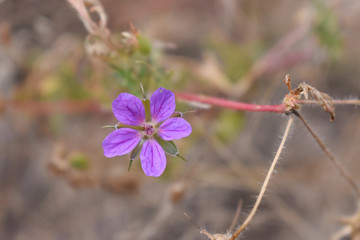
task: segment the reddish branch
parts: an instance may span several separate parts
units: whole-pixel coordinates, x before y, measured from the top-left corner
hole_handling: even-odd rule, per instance
[[[35,115],[48,115],[57,113],[64,114],[93,113],[100,113],[104,114],[111,113],[111,109],[103,108],[99,102],[92,100],[66,100],[46,102],[23,100],[0,100],[0,113],[6,110],[12,110],[24,112]],[[176,92],[175,95],[178,100],[180,100],[197,103],[202,103],[225,108],[243,111],[268,112],[285,113],[289,110],[285,104],[273,105],[262,105],[245,103],[213,97],[181,92]],[[356,99],[349,99],[347,100],[333,100],[333,104],[340,105],[360,105],[360,100]],[[317,104],[317,102],[313,100],[298,100],[298,104]]]
[[[219,98],[193,94],[189,93],[177,92],[175,94],[177,99],[186,101],[203,103],[221,107],[239,110],[245,111],[266,112],[274,112],[283,113],[287,112],[286,107],[286,106],[282,104],[278,105],[263,105],[251,104],[227,100]]]
[[[92,113],[107,113],[108,111],[101,106],[98,102],[90,100],[66,100],[51,102],[8,100],[0,100],[0,112],[4,110],[14,110],[24,112],[35,115],[46,115],[58,113],[63,114]],[[274,112],[283,113],[287,111],[284,105],[263,105],[251,104],[227,100],[218,98],[179,92],[175,94],[178,100],[183,100],[204,103],[216,106],[245,111],[270,112]]]

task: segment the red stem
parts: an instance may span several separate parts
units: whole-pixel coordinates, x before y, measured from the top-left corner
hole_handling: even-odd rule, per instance
[[[11,109],[23,111],[35,115],[49,115],[57,113],[64,114],[93,113],[105,113],[103,114],[111,113],[111,111],[103,108],[99,103],[93,100],[82,100],[78,101],[74,100],[65,100],[53,102],[47,102],[16,100],[0,100],[0,114],[6,109]],[[213,97],[181,92],[176,92],[175,94],[177,99],[180,100],[203,103],[226,108],[245,111],[268,112],[286,113],[286,106],[282,104],[278,105],[261,105],[244,103]]]
[[[176,92],[175,95],[178,100],[192,101],[197,102],[208,104],[216,106],[220,106],[226,108],[240,110],[245,111],[268,112],[272,112],[285,113],[286,111],[286,106],[282,104],[278,105],[263,105],[251,104],[239,102],[212,97],[208,97],[206,96],[180,92]]]

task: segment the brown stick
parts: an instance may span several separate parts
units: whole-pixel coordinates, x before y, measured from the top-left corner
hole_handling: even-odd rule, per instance
[[[348,183],[354,190],[360,199],[360,189],[359,187],[351,176],[345,169],[337,159],[333,156],[329,150],[321,140],[318,135],[314,132],[310,126],[300,113],[295,110],[292,110],[292,113],[298,117],[302,122],[307,129],[309,131],[320,147],[325,153],[334,165],[339,172],[345,179]]]
[[[333,104],[338,105],[360,105],[360,100],[358,99],[333,99],[332,102]],[[299,103],[302,104],[316,104],[318,103],[314,100],[299,100]]]

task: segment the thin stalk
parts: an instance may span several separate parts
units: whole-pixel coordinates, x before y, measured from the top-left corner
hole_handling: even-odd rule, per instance
[[[181,100],[199,102],[221,107],[239,110],[245,111],[266,112],[270,112],[285,113],[286,111],[286,106],[282,104],[278,105],[259,105],[233,101],[219,98],[193,94],[190,93],[176,92],[175,95],[177,99]]]
[[[360,100],[358,99],[333,99],[332,102],[333,104],[338,105],[360,105]],[[299,100],[299,103],[302,104],[317,104],[317,101],[313,100]]]
[[[229,228],[228,231],[231,232],[232,232],[237,222],[241,212],[242,204],[243,202],[241,198],[238,203],[237,209],[236,210],[235,215],[233,219],[232,223]]]
[[[293,114],[297,116],[302,122],[307,129],[316,141],[320,147],[331,161],[339,172],[353,189],[356,193],[359,198],[360,198],[360,189],[359,187],[351,176],[336,158],[332,155],[330,151],[321,140],[318,135],[314,132],[310,126],[300,113],[295,110],[292,110]]]
[[[235,232],[229,240],[235,240],[239,235],[249,224],[252,220],[261,202],[268,185],[272,174],[279,159],[281,153],[284,147],[285,142],[289,134],[290,128],[293,122],[293,117],[291,116],[290,115],[287,125],[281,142],[275,156],[269,169],[258,196],[254,205],[254,206],[249,214],[243,223]]]

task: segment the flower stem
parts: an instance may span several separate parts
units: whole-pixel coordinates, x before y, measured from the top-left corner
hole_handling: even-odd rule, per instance
[[[187,101],[194,102],[198,102],[212,105],[216,106],[220,106],[226,108],[240,110],[244,111],[267,112],[272,112],[283,113],[287,112],[286,110],[286,106],[282,104],[278,105],[259,105],[233,101],[219,98],[193,94],[190,93],[176,92],[175,95],[177,99]]]
[[[333,99],[332,102],[333,104],[338,105],[360,105],[360,100],[358,99]],[[302,104],[316,104],[318,103],[314,100],[299,100],[299,103]]]
[[[243,223],[236,231],[229,240],[235,240],[243,230],[245,230],[253,218],[261,202],[268,185],[272,174],[278,161],[280,155],[284,146],[286,140],[289,134],[290,128],[293,122],[293,117],[290,116],[282,140],[274,158],[268,172],[264,181],[261,189],[253,208],[252,209],[248,216]]]

